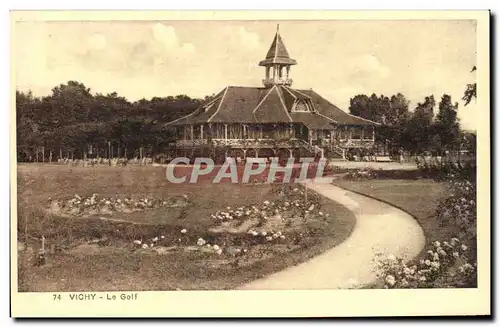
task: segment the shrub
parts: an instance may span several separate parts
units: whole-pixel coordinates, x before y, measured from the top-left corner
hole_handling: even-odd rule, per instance
[[[469,252],[469,248],[457,238],[453,238],[450,242],[440,242],[436,241],[419,262],[410,266],[401,258],[397,258],[391,255],[385,258],[377,258],[377,276],[384,282],[384,288],[427,288],[476,287],[477,283],[477,270],[476,263],[471,263]]]

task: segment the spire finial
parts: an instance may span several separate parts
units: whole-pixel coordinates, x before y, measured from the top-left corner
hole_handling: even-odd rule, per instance
[[[279,33],[279,24],[277,24],[277,33]]]

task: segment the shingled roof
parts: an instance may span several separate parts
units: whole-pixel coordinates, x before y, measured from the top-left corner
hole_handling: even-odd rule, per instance
[[[205,101],[198,109],[191,114],[166,124],[169,126],[174,126],[207,123],[301,123],[311,128],[320,129],[329,129],[334,125],[380,125],[375,122],[348,114],[312,90],[300,90],[280,85],[276,85],[270,88],[258,87],[251,87],[229,86],[214,96]],[[296,100],[309,100],[313,106],[314,112],[293,112],[292,108]]]
[[[295,65],[297,64],[296,60],[290,58],[289,54],[279,33],[279,24],[276,34],[268,52],[267,51],[266,59],[259,63],[260,66],[268,66],[272,64],[276,64]]]

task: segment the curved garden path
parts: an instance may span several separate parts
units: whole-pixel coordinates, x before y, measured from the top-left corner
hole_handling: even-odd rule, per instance
[[[314,289],[334,289],[357,288],[376,281],[375,260],[377,254],[387,255],[391,254],[410,259],[416,257],[424,247],[425,239],[423,231],[418,223],[408,214],[388,204],[340,188],[328,183],[314,183],[310,180],[306,187],[345,206],[355,214],[356,224],[352,233],[343,243],[303,263],[249,283],[238,289],[249,290],[297,289],[301,290]]]

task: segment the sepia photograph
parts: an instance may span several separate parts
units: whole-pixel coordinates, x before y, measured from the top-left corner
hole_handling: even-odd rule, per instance
[[[46,313],[83,301],[93,309],[126,303],[123,316],[131,315],[138,306],[148,311],[145,297],[156,293],[183,304],[190,293],[197,302],[213,294],[212,306],[223,304],[225,291],[244,299],[255,291],[270,291],[286,298],[288,292],[343,292],[352,305],[365,294],[377,302],[377,293],[395,299],[434,289],[459,302],[462,292],[482,297],[470,307],[472,314],[488,314],[490,281],[489,116],[489,12],[412,13],[349,14],[309,15],[300,12],[269,15],[225,13],[152,13],[143,15],[63,12],[16,12],[11,13],[12,115],[12,197],[11,248],[12,295],[52,307]],[[443,314],[469,314],[463,305],[449,303]],[[18,312],[44,315],[43,310],[17,302]],[[406,308],[393,315],[411,315],[420,310]],[[81,303],[76,316],[86,312]]]

